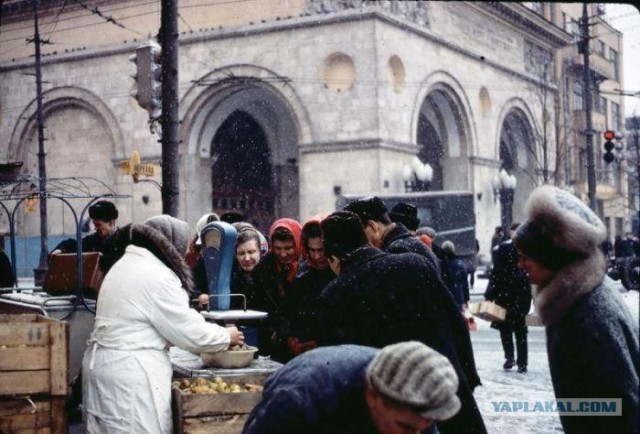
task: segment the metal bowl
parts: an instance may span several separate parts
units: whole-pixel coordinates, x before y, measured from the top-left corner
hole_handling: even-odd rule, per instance
[[[201,353],[201,356],[204,366],[208,367],[223,368],[243,368],[250,365],[258,348],[249,346],[245,349],[239,350]]]

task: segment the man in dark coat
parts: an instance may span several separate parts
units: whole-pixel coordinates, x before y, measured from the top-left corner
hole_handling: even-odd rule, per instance
[[[476,370],[468,328],[451,295],[431,263],[423,256],[413,253],[389,254],[369,245],[359,218],[349,211],[335,212],[322,222],[323,243],[330,267],[339,276],[327,286],[320,296],[320,320],[325,325],[320,341],[321,345],[332,345],[348,343],[378,347],[401,341],[416,340],[424,343],[447,357],[455,369],[460,381],[458,394],[463,406],[459,414],[437,427],[443,433],[476,433],[487,432],[471,390],[480,383]]]
[[[118,217],[118,211],[116,207],[112,202],[105,200],[100,200],[89,207],[89,216],[96,231],[82,239],[82,252],[99,252],[102,254],[99,265],[102,273],[106,274],[114,263],[122,256],[123,251],[117,247],[114,237],[117,230],[116,221]],[[70,238],[62,241],[52,250],[51,255],[62,253],[75,253],[79,250],[76,239]]]
[[[389,253],[401,253],[412,252],[425,256],[440,275],[440,262],[432,250],[421,241],[400,222],[392,223],[387,209],[383,202],[376,196],[369,196],[351,203],[343,209],[355,213],[360,219],[365,230],[365,233],[370,244]]]
[[[527,328],[524,317],[529,313],[531,302],[531,288],[529,280],[525,272],[518,267],[519,256],[516,248],[511,239],[495,247],[495,263],[490,275],[488,286],[485,295],[485,299],[496,303],[507,310],[505,321],[493,322],[491,326],[499,330],[505,358],[503,368],[509,371],[517,362],[518,372],[527,372],[528,356]],[[518,227],[518,223],[513,223],[510,229],[512,235]],[[514,333],[517,353],[517,360],[514,359]]]
[[[344,345],[319,348],[308,352],[296,358],[274,373],[266,382],[261,400],[250,414],[243,430],[243,434],[386,434],[394,432],[436,432],[432,422],[448,419],[460,410],[460,402],[456,394],[458,382],[454,369],[446,358],[424,344],[414,341],[390,345],[380,350],[366,346]]]

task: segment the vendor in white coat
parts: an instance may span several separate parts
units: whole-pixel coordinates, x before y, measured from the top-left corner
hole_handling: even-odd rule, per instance
[[[112,267],[102,283],[98,302],[94,328],[83,361],[83,386],[85,418],[88,433],[170,433],[172,425],[171,408],[171,383],[172,371],[168,350],[171,344],[194,353],[221,351],[232,345],[244,343],[244,335],[235,328],[225,328],[205,321],[201,315],[189,307],[187,290],[192,284],[189,268],[183,260],[189,238],[188,223],[163,214],[131,227],[131,239],[123,257]]]

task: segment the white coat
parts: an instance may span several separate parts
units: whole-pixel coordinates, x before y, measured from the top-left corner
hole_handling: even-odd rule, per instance
[[[172,370],[168,353],[169,346],[174,345],[191,352],[218,351],[226,349],[230,342],[230,334],[222,327],[205,321],[201,315],[189,307],[188,296],[177,275],[148,250],[131,244],[126,249],[124,256],[112,268],[105,278],[100,291],[94,327],[83,361],[83,397],[88,433],[170,433],[172,425],[171,408],[171,386]]]

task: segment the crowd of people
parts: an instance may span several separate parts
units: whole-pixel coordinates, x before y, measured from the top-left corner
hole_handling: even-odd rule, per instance
[[[246,308],[269,313],[267,319],[257,322],[259,353],[285,364],[265,385],[263,399],[250,416],[244,433],[331,432],[404,432],[399,426],[416,432],[481,433],[487,432],[472,391],[480,384],[468,327],[463,314],[469,300],[468,271],[457,257],[454,243],[436,243],[434,230],[420,227],[416,208],[402,203],[390,210],[375,196],[354,201],[339,211],[317,215],[302,223],[290,218],[277,219],[265,235],[246,221],[230,221],[237,233],[230,292],[246,295]],[[173,344],[192,352],[219,351],[244,342],[244,334],[236,328],[225,328],[207,322],[194,310],[208,307],[208,279],[200,250],[202,228],[221,217],[207,212],[191,232],[187,223],[165,215],[117,228],[113,204],[101,200],[88,210],[96,228],[105,220],[110,231],[98,232],[82,249],[102,251],[107,258],[101,265],[105,274],[97,305],[96,323],[83,362],[84,403],[89,433],[117,429],[129,432],[170,432],[170,366],[167,347]],[[485,297],[507,308],[507,320],[493,325],[499,329],[505,355],[504,368],[527,372],[527,330],[523,319],[530,309],[532,284],[534,305],[547,328],[549,360],[556,397],[621,397],[624,416],[617,418],[561,418],[566,432],[609,432],[634,432],[638,427],[638,373],[640,366],[637,328],[624,305],[605,281],[601,245],[606,233],[601,221],[584,205],[551,186],[532,193],[526,222],[512,226],[511,241],[496,242],[492,253],[495,263]],[[334,424],[336,414],[350,415],[354,423],[337,428]],[[72,242],[55,250],[72,251]]]

